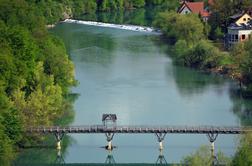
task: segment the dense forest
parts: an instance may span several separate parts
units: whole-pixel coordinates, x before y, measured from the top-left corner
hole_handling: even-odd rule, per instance
[[[47,32],[46,25],[49,21],[40,8],[41,6],[37,5],[35,1],[21,0],[16,1],[2,0],[0,2],[0,62],[0,126],[0,163],[3,165],[8,165],[10,161],[14,158],[15,150],[18,146],[31,141],[28,137],[24,137],[24,128],[32,126],[45,125],[53,125],[58,118],[68,114],[66,107],[68,106],[66,98],[69,92],[69,88],[75,85],[76,81],[74,77],[74,67],[67,54],[63,42],[59,39]]]

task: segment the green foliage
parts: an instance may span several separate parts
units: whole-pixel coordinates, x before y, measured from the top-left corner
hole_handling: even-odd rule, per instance
[[[69,59],[63,44],[58,38],[51,36],[49,36],[46,40],[40,43],[40,47],[42,48],[42,55],[44,55],[40,57],[44,62],[44,72],[48,75],[52,75],[54,78],[54,83],[59,85],[61,88],[63,92],[65,95],[68,91],[68,87],[72,86],[76,84],[76,82],[74,78],[74,66],[72,62]]]
[[[209,69],[217,67],[219,62],[220,54],[221,54],[219,50],[206,40],[202,40],[197,43],[189,53],[189,54],[186,59],[189,57],[189,60],[191,60],[188,65],[190,65],[193,67],[204,69]]]
[[[78,16],[82,14],[87,14],[94,13],[96,11],[97,7],[96,1],[94,0],[73,0],[75,1],[71,1],[72,5],[73,6],[69,8],[72,8],[72,11],[74,16]]]
[[[145,3],[145,0],[130,0],[128,1],[132,1],[130,2],[134,5],[132,6],[139,8],[140,7],[144,7]]]
[[[145,6],[145,0],[124,0],[124,7],[125,9],[140,8]]]
[[[244,89],[242,90],[245,90],[250,93],[252,92],[252,86],[251,88],[252,82],[252,40],[247,40],[249,41],[243,42],[238,44],[233,47],[231,52],[233,61],[232,66],[232,76],[237,79],[244,85],[243,87]]]
[[[200,147],[200,149],[199,149],[194,153],[188,156],[183,159],[182,163],[190,166],[211,166],[212,162],[211,163],[211,158],[210,147],[206,146],[202,146],[204,147]]]
[[[101,11],[114,11],[118,10],[125,9],[140,8],[145,6],[145,0],[98,0],[97,2],[98,10]]]
[[[214,160],[211,155],[210,147],[208,146],[202,146],[194,153],[185,157],[182,161],[181,163],[182,165],[184,164],[190,166],[212,166],[214,161],[212,160]],[[224,156],[224,154],[220,152],[218,152],[216,156],[219,164],[230,165],[230,159],[228,157]]]
[[[252,148],[251,150],[252,142],[252,135],[250,134],[248,134],[244,136],[241,140],[240,146],[237,151],[232,161],[232,165],[235,166],[248,166],[252,165]]]
[[[13,118],[11,116],[14,114],[11,114],[12,110],[10,101],[9,101],[4,92],[4,88],[3,88],[0,80],[0,163],[6,165],[10,165],[10,160],[13,159],[14,155],[13,148],[13,143],[15,143],[15,141],[19,140],[20,136],[20,130],[18,130],[18,126],[16,122],[17,118],[15,115]],[[10,124],[11,124],[11,126],[7,126]],[[16,131],[17,133],[14,132]],[[9,130],[10,128],[10,132]]]
[[[216,39],[222,39],[224,37],[224,33],[222,31],[220,27],[217,27],[214,32],[214,35]]]
[[[20,27],[16,27],[10,28],[5,26],[3,22],[0,25],[0,39],[2,42],[0,45],[1,50],[0,53],[0,59],[2,60],[0,63],[2,74],[0,78],[5,82],[6,90],[7,94],[10,95],[14,89],[15,89],[26,80],[28,81],[31,79],[32,73],[34,69],[37,50],[31,35],[25,28]]]
[[[34,78],[34,82],[38,82],[35,88],[31,94],[27,97],[25,97],[25,95],[23,91],[19,90],[15,91],[12,98],[13,98],[14,104],[23,114],[24,115],[25,127],[33,126],[46,125],[52,125],[53,121],[57,116],[58,118],[60,114],[60,110],[62,102],[62,92],[60,86],[56,85],[54,85],[54,80],[53,76],[49,76],[44,73],[43,65],[40,61],[37,66],[35,70]]]
[[[214,68],[220,65],[222,59],[221,57],[222,53],[215,47],[211,43],[206,40],[204,40],[208,34],[207,29],[207,25],[202,23],[198,16],[194,15],[180,15],[174,12],[167,12],[163,13],[160,13],[154,21],[154,25],[162,30],[167,38],[173,43],[175,43],[175,60],[177,63],[196,68],[203,69],[209,69]]]
[[[176,62],[183,65],[195,68],[206,70],[210,70],[214,68],[217,68],[223,65],[231,63],[230,62],[230,58],[229,54],[219,51],[219,49],[214,46],[213,45],[213,44],[206,40],[201,40],[191,46],[188,46],[188,43],[184,40],[179,40],[175,45],[175,62]]]
[[[148,5],[159,5],[163,4],[166,0],[146,0],[146,2],[144,2]]]
[[[46,0],[41,1],[25,0],[14,1],[0,0],[0,91],[0,163],[5,165],[10,164],[8,161],[14,157],[13,149],[15,145],[25,141],[23,130],[26,127],[41,125],[53,125],[59,117],[69,115],[73,116],[71,110],[68,112],[63,109],[71,107],[63,97],[69,92],[69,87],[75,85],[74,72],[74,67],[66,53],[66,49],[60,40],[48,34],[45,28],[45,23],[53,23],[64,18],[64,12],[71,13],[71,9],[69,9],[68,5],[72,7],[72,3],[67,0],[58,1]],[[84,7],[80,10],[88,12],[89,9],[95,9],[92,5],[95,1],[83,1]]]
[[[185,40],[189,45],[194,43],[200,40],[205,38],[204,31],[204,26],[198,16],[190,14],[186,15],[182,15],[178,14],[175,12],[163,12],[165,13],[160,13],[157,17],[154,22],[154,26],[161,29],[164,34],[165,34],[167,38],[175,42],[178,40]]]
[[[8,138],[4,132],[4,127],[0,122],[0,163],[3,165],[11,165],[11,164],[10,160],[14,158],[13,153],[14,153],[13,150],[12,141]]]

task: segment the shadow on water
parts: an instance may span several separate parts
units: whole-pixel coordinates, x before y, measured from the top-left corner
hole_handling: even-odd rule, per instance
[[[114,40],[112,35],[108,33],[108,34],[104,33],[100,27],[101,31],[93,30],[92,27],[80,25],[70,24],[64,24],[60,26],[56,26],[52,31],[62,38],[64,42],[67,47],[68,54],[70,54],[70,58],[75,62],[97,63],[104,64],[108,64],[112,61],[114,56],[113,52],[115,48],[117,43]],[[65,33],[65,32],[70,32],[66,34]]]
[[[68,166],[75,165],[92,165],[96,166],[109,165],[113,166],[115,165],[120,166],[120,165],[124,166],[131,165],[143,166],[166,165],[174,165],[172,166],[181,165],[185,165],[187,164],[179,163],[167,163],[165,156],[163,154],[163,150],[160,150],[157,159],[154,163],[117,163],[116,160],[113,155],[112,151],[107,150],[107,155],[105,158],[104,163],[67,163],[65,162],[63,153],[59,150],[49,149],[51,150],[46,150],[48,158],[50,155],[50,162],[49,159],[45,160],[45,156],[42,156],[38,154],[39,149],[34,149],[35,151],[30,156],[26,156],[29,158],[24,158],[22,161],[13,163],[13,166],[22,166],[28,164],[32,166],[34,165],[39,166],[51,166],[64,165]],[[226,165],[219,163],[219,162],[216,155],[212,156],[209,152],[209,158],[206,156],[209,160],[208,162],[214,163],[212,164],[214,165]],[[28,163],[24,161],[27,159]],[[36,160],[39,158],[40,156],[40,160]]]
[[[129,55],[130,56],[150,56],[148,55],[152,56],[156,54],[156,53],[160,50],[155,47],[153,47],[153,42],[151,42],[152,39],[157,36],[149,35],[143,35],[139,36],[130,36],[125,38],[121,40],[120,41],[120,45],[122,45],[121,49],[126,49],[126,51],[128,51],[133,54]],[[142,42],[144,41],[149,41],[147,42]]]
[[[26,147],[25,149],[22,149],[21,153],[18,155],[15,161],[13,161],[13,165],[36,165],[41,163],[45,164],[49,164],[64,160],[64,156],[66,153],[67,147],[71,145],[74,141],[70,136],[65,136],[63,140],[62,147],[61,151],[56,150],[55,140],[54,136],[48,136],[44,142],[44,143],[36,145],[37,148],[34,148],[34,146],[30,147]]]
[[[74,107],[74,103],[78,98],[81,95],[77,93],[72,93],[70,94],[69,94],[64,97],[64,101],[62,105],[63,113],[63,115],[54,122],[54,125],[59,125],[63,126],[68,125],[74,121],[75,113]]]
[[[243,98],[239,91],[238,86],[232,86],[234,87],[230,89],[230,99],[232,100],[233,106],[232,111],[239,117],[241,125],[244,126],[252,126],[252,105],[251,98]],[[233,88],[236,87],[238,88]]]
[[[107,165],[141,165],[145,166],[158,165],[179,165],[177,164],[168,164],[162,151],[161,150],[155,162],[156,163],[150,164],[152,163],[117,163],[116,160],[113,155],[112,151],[107,150],[107,155],[105,158],[104,163],[66,163],[64,159],[64,154],[65,148],[63,148],[63,151],[50,148],[50,149],[35,148],[25,155],[26,156],[21,156],[20,161],[18,158],[13,164],[13,166],[22,166],[27,164],[32,166],[49,165],[47,166],[58,165]]]
[[[167,70],[168,73],[166,74],[171,74],[170,72],[172,72],[173,77],[174,77],[178,91],[183,95],[188,96],[186,95],[190,96],[193,94],[200,94],[204,92],[207,88],[214,85],[219,86],[223,85],[226,81],[224,78],[218,76],[206,74],[203,73],[195,70],[184,67],[178,66],[174,66],[172,71],[171,70]],[[224,88],[216,88],[216,91],[218,91],[218,93],[221,93],[221,90]]]

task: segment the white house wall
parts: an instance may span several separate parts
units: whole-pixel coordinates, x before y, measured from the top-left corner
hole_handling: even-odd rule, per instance
[[[184,7],[182,11],[181,10],[180,14],[187,14],[191,13],[190,9],[188,7]]]

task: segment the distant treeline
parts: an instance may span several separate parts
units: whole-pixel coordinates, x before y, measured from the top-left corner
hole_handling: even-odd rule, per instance
[[[146,6],[153,6],[162,5],[171,6],[171,4],[176,4],[177,7],[179,3],[179,1],[177,0],[26,0],[29,4],[33,4],[34,7],[38,9],[37,11],[41,15],[43,15],[46,19],[46,23],[48,24],[52,24],[58,21],[58,20],[62,20],[69,17],[75,17],[79,16],[83,14],[91,14],[99,12],[108,12],[121,10],[128,9],[142,8]]]

